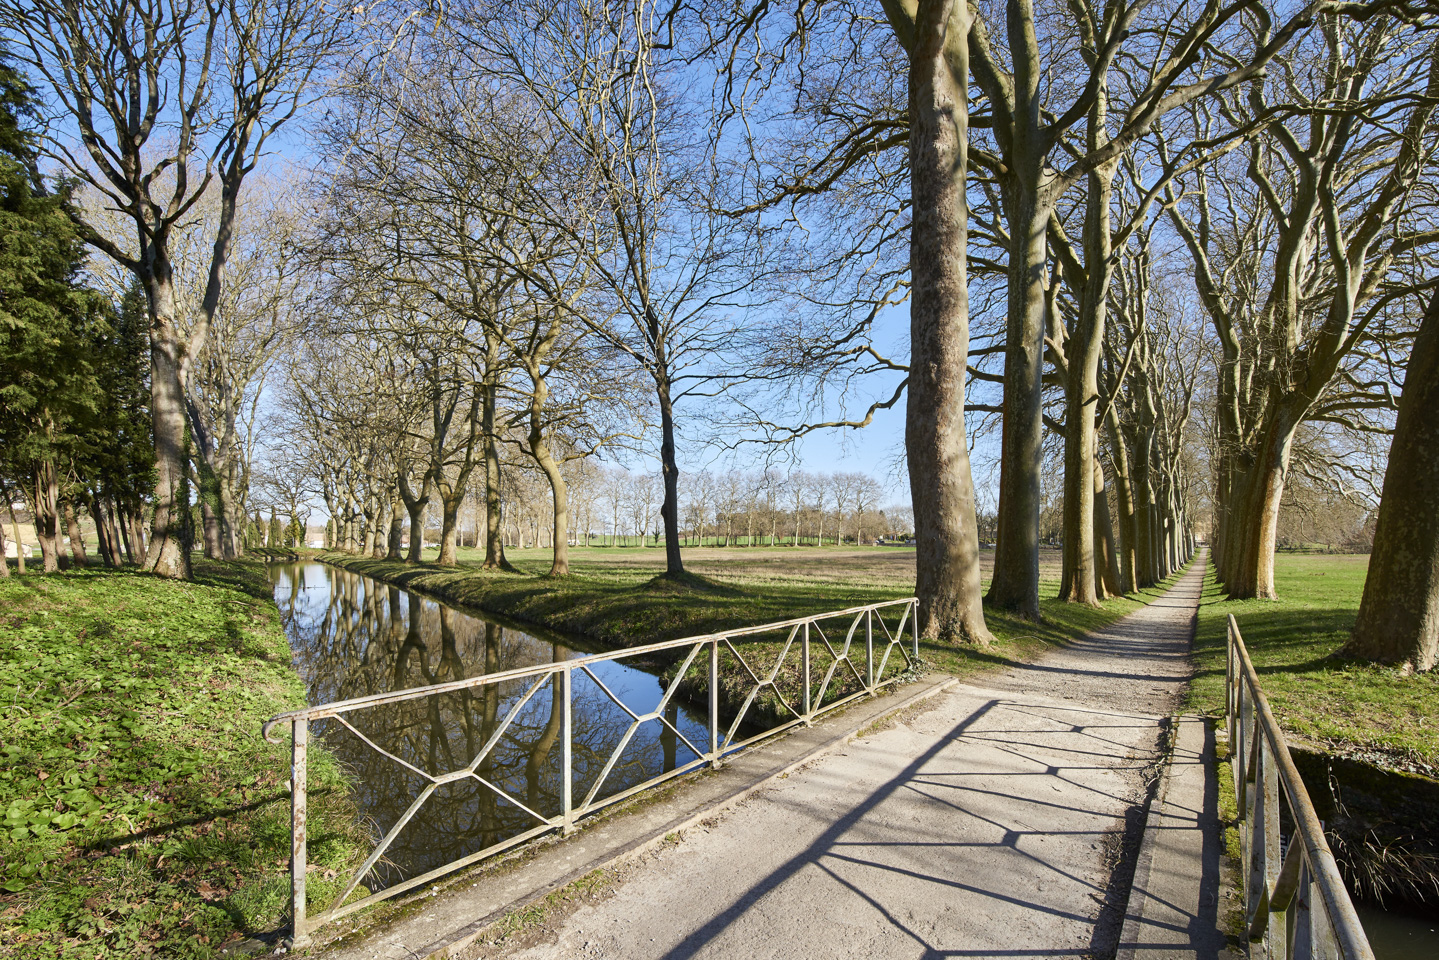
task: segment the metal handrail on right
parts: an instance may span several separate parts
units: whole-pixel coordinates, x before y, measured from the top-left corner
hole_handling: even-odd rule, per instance
[[[1374,955],[1324,834],[1323,828],[1293,761],[1284,736],[1263,693],[1233,614],[1228,617],[1227,670],[1227,725],[1241,836],[1241,862],[1244,878],[1247,934],[1251,943],[1262,943],[1266,960],[1307,960],[1312,959],[1373,960]],[[1280,790],[1293,825],[1286,854],[1281,853]]]

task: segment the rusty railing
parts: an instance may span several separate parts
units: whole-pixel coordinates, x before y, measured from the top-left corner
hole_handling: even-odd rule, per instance
[[[330,703],[278,715],[265,723],[262,734],[271,742],[282,742],[272,734],[277,727],[289,726],[292,746],[292,853],[290,865],[293,943],[303,947],[313,929],[550,831],[572,832],[577,820],[653,786],[704,765],[718,766],[724,756],[881,689],[918,664],[917,600],[910,598],[694,637]],[[325,910],[312,916],[306,900],[307,848],[307,750],[316,721],[334,721],[365,745],[415,775],[424,786]],[[351,722],[355,714],[377,707],[502,684],[520,693],[478,751],[466,764],[442,773],[425,770],[375,743]],[[360,888],[381,879],[374,871],[386,851],[439,787],[468,779],[525,813],[529,828],[436,868],[379,889]],[[524,707],[548,686],[562,703],[560,810],[548,817],[484,776],[484,763]],[[583,797],[575,797],[574,715],[576,674],[587,677],[628,716],[628,725]],[[603,796],[600,792],[640,725],[659,722],[696,757],[639,783]],[[631,708],[595,674],[601,663],[658,659],[679,663],[655,707],[641,712]],[[692,744],[666,712],[688,679],[684,697],[692,703],[707,701],[707,744]],[[730,689],[737,666],[741,690],[749,686],[741,705],[721,723],[721,652],[731,668]],[[758,732],[744,724],[759,696],[765,695],[773,714],[783,719]],[[742,641],[772,632],[781,650],[765,667],[754,664],[759,652]],[[780,677],[786,665],[799,671],[797,692],[790,676]],[[816,683],[816,666],[825,670]]]
[[[1374,960],[1372,950],[1323,833],[1323,828],[1293,761],[1284,736],[1272,714],[1232,613],[1228,619],[1227,668],[1227,726],[1241,837],[1241,867],[1244,879],[1246,928],[1251,944],[1261,944],[1267,960],[1309,960],[1315,958],[1346,960]],[[1281,797],[1293,830],[1287,838],[1281,837]],[[1287,853],[1280,849],[1287,839]]]

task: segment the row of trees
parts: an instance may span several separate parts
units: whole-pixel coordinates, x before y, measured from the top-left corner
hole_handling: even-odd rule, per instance
[[[286,354],[278,460],[309,464],[344,543],[393,551],[431,502],[441,515],[441,559],[452,561],[457,512],[472,481],[485,481],[487,564],[503,565],[502,462],[527,462],[548,483],[556,576],[565,574],[572,516],[566,467],[609,449],[652,447],[660,462],[667,573],[681,573],[680,445],[687,417],[744,428],[779,443],[823,427],[862,426],[903,399],[924,633],[985,643],[971,445],[991,430],[998,448],[992,605],[1036,618],[1047,463],[1061,464],[1065,599],[1086,604],[1158,579],[1189,556],[1205,502],[1220,576],[1233,597],[1271,596],[1278,515],[1292,471],[1340,489],[1355,464],[1341,438],[1393,430],[1401,376],[1433,274],[1433,182],[1439,73],[1433,10],[1386,1],[1132,3],[836,2],[790,8],[618,0],[463,0],[429,19],[372,7],[339,21],[312,0],[227,0],[201,8],[144,2],[0,0],[21,61],[44,82],[55,117],[44,149],[125,225],[121,239],[92,212],[75,229],[146,292],[155,478],[149,568],[185,576],[173,527],[192,478],[200,487],[207,551],[232,551],[245,496],[242,410],[267,353],[252,339],[227,355],[217,331],[251,299],[277,318],[303,304],[305,330]],[[268,142],[300,109],[316,69],[330,78],[316,150],[325,157],[294,239],[260,243],[254,284],[231,283],[251,175]],[[812,416],[872,391],[860,416]],[[889,337],[885,318],[907,301],[908,336]]]
[[[861,543],[909,537],[913,526],[907,506],[881,505],[883,487],[869,475],[850,472],[828,474],[727,471],[718,474],[703,470],[693,473],[682,489],[680,535],[684,545],[744,546]],[[635,473],[623,468],[605,468],[583,459],[563,468],[574,520],[574,542],[585,545],[665,546],[660,514],[664,481],[659,473]],[[501,464],[502,537],[505,546],[552,546],[554,534],[548,484],[543,474],[518,462]],[[483,487],[471,487],[458,514],[459,545],[479,546],[484,543],[485,500]],[[442,525],[426,515],[426,539],[436,543],[443,533]]]

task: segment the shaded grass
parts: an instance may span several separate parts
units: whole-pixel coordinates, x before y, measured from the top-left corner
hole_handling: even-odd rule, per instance
[[[261,563],[197,564],[197,582],[182,583],[128,571],[83,570],[57,575],[28,574],[0,581],[0,682],[5,694],[0,777],[0,954],[21,958],[208,957],[227,941],[279,927],[287,910],[289,845],[288,746],[266,744],[258,734],[263,719],[305,705],[305,695]],[[358,863],[361,837],[338,767],[323,750],[311,749],[310,855],[316,899],[337,892],[335,870]]]
[[[1276,558],[1275,582],[1281,600],[1227,601],[1210,568],[1206,578],[1195,645],[1196,676],[1189,693],[1189,707],[1215,716],[1223,713],[1227,615],[1233,613],[1274,713],[1287,732],[1324,745],[1339,753],[1371,753],[1390,765],[1439,767],[1439,674],[1403,676],[1396,668],[1336,657],[1355,623],[1368,561],[1366,555],[1309,555],[1280,553]]]

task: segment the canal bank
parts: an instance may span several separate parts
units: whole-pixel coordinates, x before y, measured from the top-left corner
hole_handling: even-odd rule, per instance
[[[276,938],[286,925],[289,804],[287,752],[258,738],[259,724],[275,712],[303,706],[306,700],[262,563],[213,563],[197,559],[194,583],[96,567],[57,574],[28,573],[0,580],[0,682],[7,692],[0,729],[0,813],[0,955],[28,960],[146,956],[205,959],[245,937]],[[317,788],[312,806],[316,897],[333,894],[331,874],[359,862],[363,841],[338,763],[321,749],[311,756]]]

